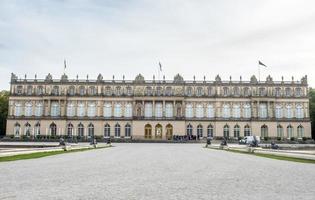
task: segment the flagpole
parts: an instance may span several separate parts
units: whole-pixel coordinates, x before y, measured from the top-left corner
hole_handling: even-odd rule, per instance
[[[260,82],[260,65],[258,61],[258,72],[259,84]]]

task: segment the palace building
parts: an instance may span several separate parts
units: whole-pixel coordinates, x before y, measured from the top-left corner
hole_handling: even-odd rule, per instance
[[[114,80],[104,80],[100,73],[96,80],[84,79],[71,79],[65,74],[59,79],[54,79],[50,73],[43,79],[36,79],[19,78],[13,73],[11,79],[9,103],[9,109],[6,134],[17,137],[25,136],[32,137],[39,135],[44,136],[75,136],[88,137],[95,136],[127,139],[172,140],[174,135],[186,135],[198,138],[211,137],[225,137],[236,138],[251,135],[257,135],[263,137],[296,138],[311,137],[311,127],[309,113],[309,103],[307,75],[300,80],[283,81],[275,81],[269,76],[263,81],[259,81],[253,75],[249,81],[243,81],[241,77],[238,81],[231,80],[223,81],[218,74],[213,81],[205,80],[196,80],[186,81],[178,74],[171,80],[155,80],[154,75],[152,80],[147,80],[140,74],[133,80]]]

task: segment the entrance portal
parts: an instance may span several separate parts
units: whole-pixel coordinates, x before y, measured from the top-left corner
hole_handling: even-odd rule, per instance
[[[155,126],[155,138],[158,139],[162,139],[162,125],[158,124]]]
[[[173,136],[173,128],[171,124],[168,124],[166,127],[166,138],[167,140],[171,140]]]

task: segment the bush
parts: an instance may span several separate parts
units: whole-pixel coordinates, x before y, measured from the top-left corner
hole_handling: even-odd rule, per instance
[[[296,138],[292,137],[291,136],[290,141],[294,141],[295,139]]]
[[[264,137],[264,141],[268,141],[270,138],[268,137]]]
[[[309,138],[306,137],[302,137],[302,140],[305,141]]]
[[[277,141],[281,141],[283,139],[281,137],[277,137]]]

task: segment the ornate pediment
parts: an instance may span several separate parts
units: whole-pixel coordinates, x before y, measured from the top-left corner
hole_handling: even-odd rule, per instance
[[[138,74],[135,79],[134,82],[137,83],[145,83],[145,81],[144,77],[140,74]]]
[[[183,83],[184,81],[183,77],[179,74],[178,74],[174,77],[174,81],[172,82],[177,83]]]

